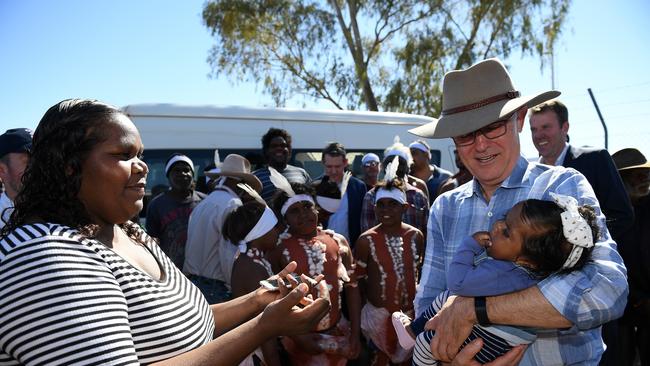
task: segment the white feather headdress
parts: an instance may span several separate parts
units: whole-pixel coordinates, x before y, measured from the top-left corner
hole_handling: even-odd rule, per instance
[[[245,183],[238,183],[237,186],[238,187],[244,191],[257,201],[262,204],[266,205],[266,202],[264,200],[252,187]]]
[[[392,180],[396,178],[397,176],[397,172],[399,165],[399,159],[397,155],[393,157],[393,159],[387,166],[385,170],[384,180],[387,182]]]
[[[285,192],[289,197],[295,196],[296,195],[286,177],[281,174],[275,169],[269,165],[268,169],[270,173],[270,178],[269,176],[271,182],[276,188],[281,190]]]

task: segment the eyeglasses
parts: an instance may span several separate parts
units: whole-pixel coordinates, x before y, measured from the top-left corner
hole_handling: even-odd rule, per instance
[[[362,165],[365,167],[375,167],[379,165],[379,163],[377,162],[369,162]]]
[[[475,131],[462,135],[454,137],[452,138],[457,146],[466,146],[470,145],[474,143],[478,134],[482,134],[485,138],[493,140],[502,136],[507,132],[507,126],[511,119],[509,116],[509,118],[502,120],[497,121],[489,125]]]

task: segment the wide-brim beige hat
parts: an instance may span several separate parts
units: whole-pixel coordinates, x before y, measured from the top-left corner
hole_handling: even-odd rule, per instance
[[[639,150],[632,148],[627,148],[619,151],[613,154],[612,158],[617,169],[618,170],[624,170],[640,168],[650,168],[650,164],[645,157]]]
[[[231,154],[227,156],[219,167],[217,171],[209,171],[205,173],[207,177],[213,178],[222,176],[238,178],[242,180],[254,189],[260,194],[262,191],[262,183],[256,176],[251,173],[251,166],[249,161],[241,155],[235,154]]]
[[[520,96],[520,92],[516,90],[506,69],[500,60],[494,58],[482,61],[464,70],[449,71],[443,78],[442,111],[439,119],[408,131],[415,135],[428,138],[442,138],[453,137],[473,132],[494,122],[505,118],[524,106],[530,108],[560,95],[560,91],[549,91],[537,94],[525,96]]]

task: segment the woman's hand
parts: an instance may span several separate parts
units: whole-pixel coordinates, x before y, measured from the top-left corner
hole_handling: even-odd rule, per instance
[[[473,358],[481,349],[483,345],[483,341],[479,338],[474,340],[462,349],[456,356],[450,366],[477,366],[482,365]],[[512,348],[512,349],[502,356],[489,363],[485,364],[485,366],[507,366],[518,365],[523,357],[525,350],[527,346],[523,345],[519,345]]]
[[[310,287],[304,283],[300,283],[294,289],[281,299],[271,302],[263,311],[259,324],[269,329],[271,334],[276,336],[301,334],[309,332],[313,330],[321,318],[326,315],[330,307],[330,303],[326,300],[321,298],[305,301]],[[303,307],[298,307],[302,303],[308,303]]]
[[[254,297],[260,310],[264,309],[269,303],[284,297],[299,284],[292,274],[295,270],[297,266],[297,262],[293,261],[284,266],[286,267],[275,275],[268,278],[268,280],[277,280],[278,286],[278,290],[272,290],[262,286],[255,291],[255,295]],[[313,279],[303,274],[300,277],[301,281],[307,285],[310,290],[322,280],[323,276],[322,274]],[[301,302],[304,306],[311,302],[311,295],[308,299],[307,297]]]

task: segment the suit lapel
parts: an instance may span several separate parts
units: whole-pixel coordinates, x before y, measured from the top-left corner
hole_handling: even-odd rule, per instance
[[[570,145],[569,146],[569,147],[565,156],[562,166],[567,167],[572,167],[572,164],[574,159],[577,154],[574,151],[574,147]]]

